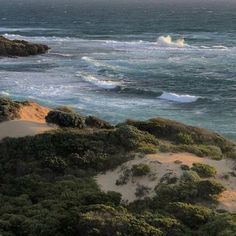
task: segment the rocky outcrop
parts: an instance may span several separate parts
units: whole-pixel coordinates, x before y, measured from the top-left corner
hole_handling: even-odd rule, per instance
[[[22,40],[10,40],[2,36],[0,36],[0,56],[16,56],[23,57],[32,55],[36,55],[46,53],[49,49],[50,48],[46,45],[40,44],[36,44],[32,43]]]
[[[85,122],[85,118],[82,116],[74,112],[68,112],[60,110],[52,110],[54,111],[50,111],[46,117],[46,122],[56,124],[60,126],[61,127],[66,127],[79,128],[81,129],[86,127]]]
[[[24,120],[37,122],[41,123],[45,123],[45,117],[51,109],[44,107],[34,102],[22,101],[22,102],[10,100],[9,98],[4,97],[0,97],[0,122],[18,119],[19,120]]]
[[[87,118],[86,116],[85,122],[88,127],[96,128],[105,129],[110,129],[114,128],[111,124],[105,121],[93,116],[88,116]]]
[[[60,108],[49,112],[47,116],[46,115],[46,120],[48,123],[52,123],[60,126],[61,127],[66,127],[77,128],[82,129],[87,127],[88,128],[106,129],[110,129],[114,128],[111,124],[107,122],[96,117],[92,116],[85,117],[81,115],[70,110],[64,109],[66,108],[60,109]]]

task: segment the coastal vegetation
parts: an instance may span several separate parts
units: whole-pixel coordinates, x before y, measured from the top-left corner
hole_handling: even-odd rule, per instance
[[[19,118],[19,111],[21,107],[22,106],[28,104],[28,102],[23,102],[13,101],[5,97],[0,97],[0,122],[2,122],[7,120],[11,120]]]
[[[157,150],[163,145],[169,145],[176,150],[182,150],[183,145],[196,148],[213,146],[222,153],[221,158],[235,157],[235,144],[219,135],[205,130],[187,126],[176,122],[162,119],[155,119],[143,122],[130,121],[114,126],[102,120],[83,116],[67,109],[57,109],[48,114],[47,121],[60,125],[58,129],[41,134],[19,138],[4,138],[0,143],[0,235],[7,236],[17,235],[22,236],[61,236],[65,235],[88,236],[109,235],[124,236],[179,236],[183,235],[194,236],[199,235],[230,236],[236,233],[236,217],[234,213],[216,211],[217,196],[225,190],[225,186],[217,181],[209,178],[217,174],[212,167],[196,163],[191,169],[186,169],[180,179],[173,181],[165,181],[156,186],[154,195],[128,203],[123,202],[121,194],[113,191],[103,192],[99,187],[94,177],[99,173],[111,170],[134,158],[145,147],[151,147]],[[124,178],[117,183],[118,187],[125,182],[127,177],[140,178],[151,173],[150,166],[143,164],[139,164],[124,172]],[[1,99],[0,108],[5,120],[16,118],[15,113],[18,108],[17,102]],[[150,190],[145,186],[139,186],[136,192],[139,197]]]

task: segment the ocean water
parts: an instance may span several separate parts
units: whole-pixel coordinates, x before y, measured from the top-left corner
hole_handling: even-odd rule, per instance
[[[83,114],[92,114],[115,123],[123,121],[128,118],[139,119],[146,119],[158,116],[178,120],[185,123],[213,130],[236,140],[236,1],[214,1],[197,3],[180,1],[129,1],[60,1],[0,0],[0,34],[11,39],[21,39],[48,44],[51,49],[48,54],[24,58],[0,58],[0,94],[17,99],[32,99],[53,107],[61,105],[70,105]]]

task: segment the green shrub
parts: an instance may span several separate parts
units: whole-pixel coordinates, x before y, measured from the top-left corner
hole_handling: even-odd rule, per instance
[[[141,131],[134,127],[125,125],[126,126],[121,126],[117,129],[115,133],[117,142],[123,145],[128,149],[140,148],[141,147],[146,144],[153,145],[158,145],[158,140],[152,135],[146,132]]]
[[[81,215],[79,227],[80,231],[80,235],[88,236],[91,235],[97,236],[101,235],[106,236],[114,235],[121,236],[119,235],[140,236],[159,236],[163,235],[162,231],[150,225],[143,220],[137,218],[131,214],[127,212],[124,208],[117,209],[103,205],[96,205],[89,208],[87,212],[86,212]]]
[[[65,170],[67,166],[66,162],[60,157],[54,156],[50,157],[46,157],[44,161],[43,162],[43,166],[52,169],[52,170],[60,173],[64,173]]]
[[[171,216],[167,216],[152,214],[149,212],[147,212],[140,216],[144,218],[147,223],[157,228],[158,228],[164,232],[166,236],[176,236],[191,235],[189,231],[190,231],[185,225],[175,218]]]
[[[199,235],[204,236],[234,236],[236,231],[236,215],[235,213],[229,214],[231,213],[227,213],[223,214],[219,214],[215,216],[217,217],[212,218],[207,224],[201,227],[199,231]]]
[[[202,206],[189,204],[180,202],[175,202],[177,203],[170,203],[167,209],[167,210],[170,214],[175,216],[175,217],[183,222],[183,223],[191,228],[196,229],[200,226],[207,223],[211,218],[212,218],[213,214],[212,210],[208,208]]]
[[[12,120],[18,118],[19,118],[19,111],[22,104],[23,106],[23,101],[22,103],[20,102],[13,101],[5,97],[0,97],[0,122],[6,121],[8,120]]]
[[[193,171],[189,170],[191,171],[185,171],[181,177],[181,181],[185,182],[189,182],[191,183],[200,181],[200,178],[197,172]]]
[[[151,170],[149,166],[146,164],[145,164],[139,163],[141,164],[133,165],[131,170],[133,175],[133,176],[137,177],[135,176],[143,176],[149,174]]]
[[[165,144],[161,144],[159,148],[159,151],[165,153],[171,152],[172,151],[172,147],[169,145]]]
[[[157,153],[158,149],[156,146],[151,144],[152,145],[148,144],[142,144],[138,149],[137,151],[144,154],[153,154]]]
[[[192,170],[198,173],[199,176],[204,178],[213,177],[215,176],[217,172],[215,168],[209,165],[201,163],[193,163],[193,165],[191,169]]]
[[[230,152],[235,149],[235,144],[216,133],[211,132],[207,130],[186,125],[182,124],[182,123],[166,119],[160,118],[151,119],[146,121],[141,121],[127,120],[125,124],[133,126],[139,129],[139,130],[148,132],[158,138],[166,139],[170,141],[176,141],[176,138],[181,132],[182,136],[187,137],[186,139],[188,144],[193,140],[194,145],[205,145],[212,146],[212,145],[217,147],[222,151],[223,155],[228,155],[226,154]],[[196,147],[195,150],[196,152]]]
[[[215,196],[221,193],[227,189],[220,183],[216,181],[212,180],[202,180],[204,181],[199,181],[197,184],[198,196],[204,199],[211,199]]]
[[[177,134],[176,138],[176,142],[180,144],[183,144],[190,145],[194,143],[194,141],[191,136],[190,134],[182,133],[181,132]]]

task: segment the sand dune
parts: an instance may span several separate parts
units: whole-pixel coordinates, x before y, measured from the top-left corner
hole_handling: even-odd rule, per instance
[[[19,118],[20,119],[16,120],[7,121],[0,123],[0,140],[6,137],[21,137],[30,135],[34,135],[48,131],[53,129],[56,127],[46,123],[45,118],[48,113],[50,109],[46,107],[44,107],[34,102],[30,102],[21,106],[18,116]]]
[[[223,192],[219,198],[219,204],[218,208],[228,210],[233,212],[236,211],[236,177],[229,175],[235,167],[236,163],[231,159],[224,159],[219,161],[206,158],[201,158],[189,153],[177,153],[173,154],[169,153],[158,153],[156,154],[148,155],[143,158],[137,158],[133,160],[129,161],[112,171],[109,171],[105,173],[99,174],[96,178],[97,181],[102,190],[107,191],[115,191],[121,193],[124,201],[127,202],[131,202],[137,199],[135,193],[138,186],[144,186],[150,189],[149,193],[145,196],[154,196],[155,192],[154,191],[155,186],[160,183],[161,178],[167,173],[178,178],[183,174],[183,170],[180,168],[181,164],[187,165],[191,167],[193,163],[204,163],[213,166],[217,170],[217,174],[215,179],[223,184],[227,189],[227,191]],[[134,165],[142,163],[148,164],[151,169],[151,174],[141,177],[131,177],[127,183],[127,184],[116,186],[116,180],[118,180],[125,169],[130,169]],[[224,178],[227,174],[228,178]]]
[[[1,123],[0,124],[0,140],[7,137],[21,137],[30,135],[34,135],[45,132],[51,130],[55,128],[54,126],[51,126],[45,123],[43,123],[32,121],[16,120],[12,120],[14,121],[8,121]]]
[[[19,114],[20,120],[34,121],[35,122],[45,123],[45,118],[48,113],[51,110],[47,107],[45,107],[38,104],[34,102],[31,102],[27,105],[25,105],[20,108]]]

